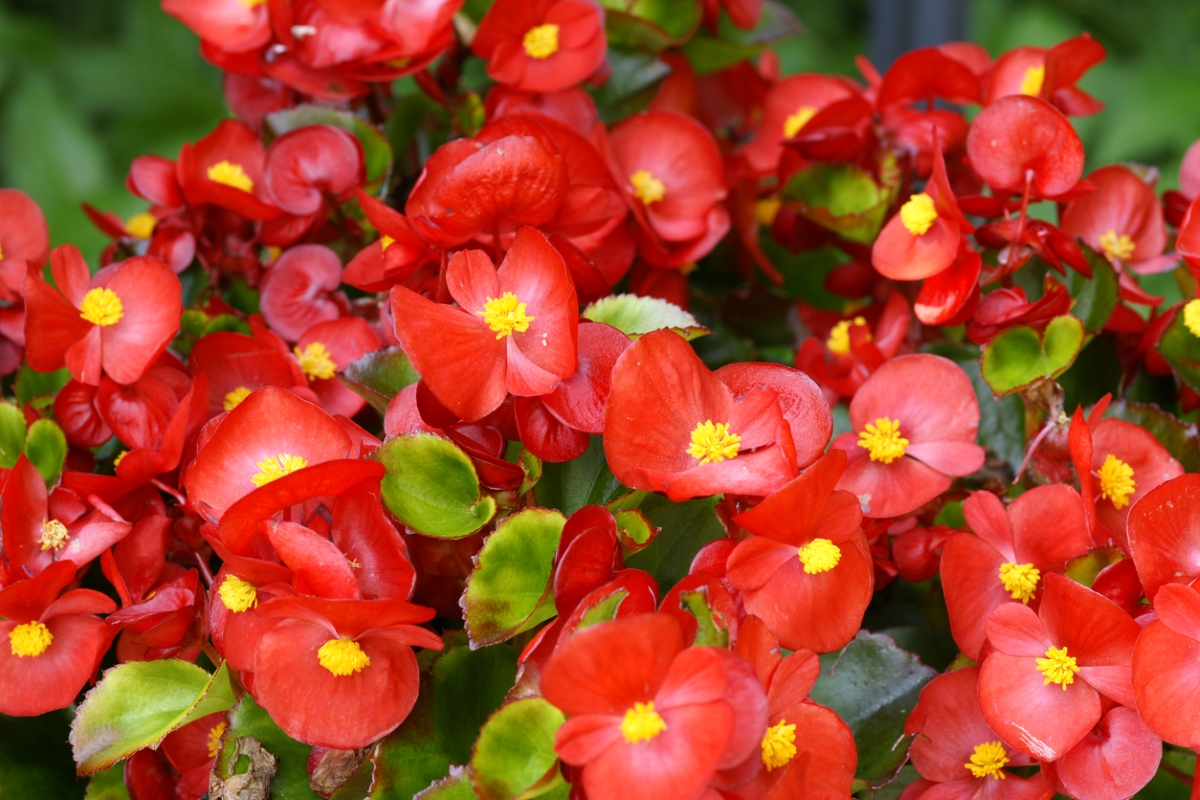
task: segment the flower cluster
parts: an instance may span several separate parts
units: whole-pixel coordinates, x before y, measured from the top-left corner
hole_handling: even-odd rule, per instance
[[[980,797],[1130,798],[1155,776],[1167,746],[1200,749],[1200,452],[1190,415],[1200,402],[1200,144],[1186,158],[1179,189],[1159,198],[1154,168],[1116,164],[1084,174],[1084,149],[1070,119],[1103,108],[1076,83],[1106,52],[1086,33],[1050,49],[1020,47],[997,57],[962,42],[908,52],[882,74],[861,59],[862,81],[816,74],[784,76],[758,37],[720,49],[733,25],[763,35],[799,27],[777,7],[736,0],[630,5],[577,0],[161,0],[223,71],[231,118],[171,158],[139,157],[125,183],[148,207],[131,219],[84,207],[111,242],[94,266],[71,244],[53,248],[39,207],[19,190],[0,189],[0,371],[14,400],[0,403],[0,714],[31,717],[80,702],[71,738],[80,772],[121,768],[130,798],[233,796],[251,780],[293,781],[325,798],[347,785],[432,797],[723,800],[846,798],[905,776],[904,800]],[[917,593],[943,649],[920,650],[944,675],[877,634],[904,593]],[[1142,288],[1142,278],[1173,270],[1183,293],[1174,305]],[[1111,387],[1080,386],[1106,357],[1120,374]],[[812,253],[833,256],[814,282]]]

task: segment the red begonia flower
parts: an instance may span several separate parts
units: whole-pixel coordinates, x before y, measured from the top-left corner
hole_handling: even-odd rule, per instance
[[[859,496],[868,517],[883,518],[909,513],[944,492],[951,484],[950,476],[965,476],[982,467],[985,453],[975,442],[979,419],[979,407],[972,384],[961,368],[947,359],[926,353],[896,357],[879,368],[856,393],[849,407],[851,431],[836,438],[831,446],[848,452],[848,466],[837,486]]]
[[[1200,576],[1200,559],[1196,555],[1200,550],[1200,475],[1185,474],[1165,482],[1149,492],[1131,508],[1127,518],[1127,530],[1130,552],[1147,597],[1153,602],[1160,588],[1170,583],[1189,583]]]
[[[182,800],[193,800],[205,796],[209,787],[209,778],[222,743],[222,737],[228,727],[227,717],[223,712],[205,716],[170,733],[163,739],[158,752],[178,775],[174,780],[174,796]],[[127,785],[138,779],[126,772]],[[142,796],[135,796],[131,790],[131,800],[143,800]],[[142,750],[140,754],[154,751]],[[127,771],[130,765],[127,761]]]
[[[799,465],[808,465],[820,454],[829,436],[831,417],[817,387],[803,374],[778,365],[739,364],[711,373],[684,339],[672,331],[664,330],[644,335],[621,355],[611,373],[611,391],[605,413],[605,450],[612,472],[628,487],[666,492],[673,501],[726,492],[760,497],[771,493],[795,477]]]
[[[223,559],[222,567],[215,577],[210,591],[208,624],[212,643],[219,654],[228,661],[230,668],[241,672],[253,672],[255,651],[261,635],[278,624],[278,619],[260,617],[254,610],[259,605],[277,597],[294,595],[291,585],[292,571],[283,565],[262,559],[236,556],[225,549],[218,541],[213,548]]]
[[[807,73],[788,77],[773,85],[763,103],[762,117],[755,131],[754,139],[741,150],[751,169],[760,174],[773,174],[784,151],[784,141],[795,137],[814,116],[830,104],[858,94],[858,89],[849,79],[812,73]]]
[[[496,84],[489,90],[485,103],[485,108],[488,120],[494,120],[513,114],[537,113],[558,120],[584,136],[588,136],[600,121],[595,102],[581,86],[572,86],[560,91],[549,93],[532,93],[521,92],[501,84]]]
[[[607,48],[603,8],[593,0],[497,0],[481,21],[471,46],[475,54],[486,61],[489,76],[500,83],[524,92],[555,92],[578,84],[597,70],[603,62]]]
[[[204,337],[193,348],[189,358],[189,369],[194,376],[207,375],[209,400],[208,417],[212,417],[233,409],[252,392],[265,386],[300,387],[305,385],[305,377],[299,364],[270,343],[259,338],[231,332],[217,332]]]
[[[1024,95],[1010,95],[1002,98],[984,108],[974,120],[967,138],[967,152],[971,165],[980,178],[994,189],[1020,194],[1030,190],[1035,198],[1061,196],[1074,188],[1082,175],[1084,160],[1083,145],[1071,124],[1059,111],[1042,100]]]
[[[577,633],[554,653],[541,674],[543,696],[570,717],[556,736],[555,749],[565,763],[581,768],[582,786],[592,800],[687,798],[697,796],[719,767],[740,764],[758,743],[756,738],[738,735],[748,726],[738,716],[753,717],[754,735],[766,727],[766,700],[753,671],[730,670],[716,648],[684,648],[682,629],[674,618],[656,614],[635,616],[593,626]],[[736,709],[727,698],[731,695],[760,703],[757,715],[743,701]]]
[[[1200,273],[1200,196],[1198,196],[1188,208],[1181,222],[1176,243],[1176,250],[1184,259],[1194,274]]]
[[[1061,228],[1067,235],[1080,238],[1096,251],[1133,268],[1154,268],[1163,252],[1167,238],[1162,208],[1153,186],[1124,165],[1111,165],[1093,171],[1086,179],[1097,186],[1096,191],[1070,202],[1062,213]],[[1169,268],[1178,262],[1173,258],[1165,261],[1164,267]]]
[[[76,380],[93,385],[99,384],[102,371],[120,384],[133,384],[160,355],[178,331],[182,305],[180,280],[157,260],[140,256],[108,266],[91,276],[86,263],[75,246],[63,245],[52,253],[51,268],[57,288],[52,288],[36,270],[27,275],[23,288],[26,304],[27,345],[26,352],[31,368],[48,373],[66,366]]]
[[[204,638],[200,626],[201,607],[204,599],[203,591],[198,592],[199,578],[197,570],[192,569],[185,572],[175,579],[158,585],[152,596],[113,612],[105,621],[122,632],[116,653],[122,662],[136,660],[153,660],[178,656],[190,649],[197,652]]]
[[[867,542],[861,528],[862,512],[856,496],[835,489],[847,459],[842,451],[831,451],[791,482],[752,509],[733,518],[736,524],[757,535],[741,541],[728,559],[727,570],[729,581],[740,591],[747,612],[761,618],[784,647],[793,650],[806,649],[830,653],[846,645],[857,634],[874,589],[872,562]]]
[[[296,106],[296,94],[280,81],[260,75],[247,75],[226,71],[222,80],[223,96],[233,115],[256,131],[261,133],[265,119],[271,113]]]
[[[340,280],[364,291],[386,291],[392,286],[403,282],[422,266],[437,263],[437,255],[417,235],[404,215],[360,190],[356,190],[358,199],[368,220],[381,234],[379,241],[366,246],[348,263]]]
[[[624,190],[628,204],[637,223],[636,230],[640,253],[647,262],[660,267],[678,267],[695,261],[709,253],[731,227],[729,212],[722,203],[727,193],[722,160],[713,135],[693,118],[674,112],[647,112],[627,119],[611,131],[610,139],[617,182]]]
[[[237,53],[258,49],[271,40],[270,17],[265,3],[247,3],[239,0],[162,0],[162,9],[182,22],[202,39],[225,51]]]
[[[1073,301],[1069,292],[1063,285],[1047,275],[1044,282],[1045,291],[1040,299],[1030,302],[1024,290],[1020,287],[996,289],[983,296],[971,319],[966,322],[966,337],[973,342],[984,346],[1004,329],[1021,323],[1042,332],[1052,319],[1068,313]]]
[[[345,199],[349,192],[364,180],[363,148],[354,135],[342,129],[327,125],[314,125],[293,130],[274,140],[267,152],[263,179],[268,195],[276,206],[289,214],[303,216],[315,214],[323,207],[326,193],[334,200]]]
[[[603,433],[605,406],[610,393],[612,371],[619,357],[631,344],[630,338],[617,329],[602,323],[587,322],[579,325],[578,360],[576,372],[561,383],[551,392],[540,397],[549,413],[565,425],[585,433],[598,435]]]
[[[989,104],[1004,96],[1017,95],[1034,96],[1052,104],[1065,114],[1076,116],[1085,116],[1098,113],[1105,105],[1075,85],[1089,69],[1104,60],[1106,53],[1105,47],[1086,33],[1075,37],[1064,41],[1052,48],[1018,47],[1005,53],[996,60],[985,84],[985,102]]]
[[[159,439],[154,444],[133,448],[121,456],[116,466],[116,472],[119,477],[139,483],[144,483],[165,472],[171,472],[179,467],[187,444],[194,441],[207,417],[208,395],[206,376],[199,376],[188,393],[181,399],[174,413]]]
[[[1136,644],[1132,664],[1132,677],[1137,707],[1143,719],[1156,734],[1172,744],[1192,748],[1200,746],[1200,706],[1195,705],[1200,698],[1200,592],[1195,587],[1181,584],[1167,584],[1155,594],[1154,609],[1158,618],[1145,627]]]
[[[298,339],[294,351],[302,369],[327,412],[352,418],[365,404],[365,399],[346,387],[336,376],[352,362],[381,347],[378,335],[362,317],[343,317],[338,319],[317,323],[306,330]]]
[[[113,432],[104,422],[95,403],[98,387],[78,382],[72,379],[59,391],[54,400],[54,418],[64,433],[69,443],[81,447],[99,447],[112,438]]]
[[[47,223],[39,206],[26,194],[16,189],[0,188],[0,298],[11,303],[19,298],[28,263],[40,270],[49,256],[49,235]]]
[[[1075,490],[1063,483],[1036,487],[1021,495],[1006,509],[1000,500],[991,492],[975,492],[964,503],[963,510],[966,521],[975,534],[958,533],[950,537],[943,550],[941,573],[951,631],[958,646],[970,658],[978,660],[984,641],[986,620],[996,607],[1009,602],[1033,603],[1035,609],[1044,584],[1040,577],[1062,570],[1069,559],[1086,553],[1092,541],[1081,498]]]
[[[1119,705],[1106,711],[1098,724],[1082,738],[1078,744],[1055,761],[1042,763],[1041,773],[1058,792],[1079,800],[1123,800],[1137,795],[1156,775],[1163,755],[1162,742],[1134,710]]]
[[[1040,775],[1024,778],[1007,771],[1004,767],[1023,767],[1033,763],[1026,755],[1004,743],[985,722],[977,697],[978,667],[967,667],[937,676],[922,689],[919,702],[910,714],[905,726],[905,734],[916,735],[909,752],[912,762],[922,777],[938,787],[916,796],[932,800],[1048,800],[1054,792]]]
[[[281,622],[262,634],[255,652],[254,688],[256,698],[288,736],[309,744],[343,750],[362,748],[390,733],[406,718],[417,698],[420,673],[412,646],[441,649],[443,640],[437,635],[415,625],[433,618],[433,610],[398,600],[325,600],[314,598],[277,598],[260,604],[255,613]]]
[[[182,146],[177,164],[177,175],[188,205],[214,204],[249,220],[263,221],[276,218],[284,213],[270,201],[264,181],[265,149],[257,134],[245,124],[234,120],[223,120],[212,133],[194,143],[186,143]]]
[[[337,319],[341,314],[341,306],[345,301],[336,293],[341,281],[342,266],[338,255],[324,245],[304,244],[288,249],[271,267],[263,281],[260,300],[262,314],[268,325],[285,340],[292,341],[298,340],[306,329],[319,322]]]
[[[1131,707],[1135,704],[1130,669],[1134,645],[1141,630],[1137,623],[1113,602],[1064,576],[1051,574],[1045,577],[1045,589],[1038,613],[1021,603],[1003,603],[990,614],[986,627],[987,639],[995,649],[982,663],[979,681],[979,700],[986,722],[1010,746],[1041,761],[1053,761],[1068,752],[1101,720],[1102,711],[1101,695]]]
[[[171,367],[155,366],[149,369],[136,381],[127,385],[122,385],[106,377],[102,379],[95,395],[95,405],[102,420],[127,448],[157,448],[181,400],[191,390],[191,382],[186,373]]]
[[[101,660],[116,631],[94,615],[112,612],[116,604],[103,594],[89,589],[75,589],[61,594],[76,576],[76,565],[70,561],[60,561],[48,567],[37,576],[11,584],[0,591],[0,690],[0,713],[13,716],[34,716],[70,705],[86,683],[96,675]]]
[[[442,404],[469,423],[496,411],[507,395],[536,396],[548,393],[576,371],[578,330],[578,307],[574,289],[563,259],[539,231],[524,226],[498,269],[482,250],[456,252],[446,270],[447,288],[459,307],[434,303],[399,285],[390,294],[398,339],[425,383]]]

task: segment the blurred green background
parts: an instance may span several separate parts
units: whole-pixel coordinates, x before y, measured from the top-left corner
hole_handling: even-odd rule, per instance
[[[175,156],[181,143],[205,135],[225,113],[219,71],[199,58],[196,38],[182,25],[159,10],[157,0],[0,0],[0,185],[22,188],[43,205],[55,243],[74,242],[91,258],[106,242],[78,209],[83,200],[128,216],[143,209],[121,183],[130,160],[142,153]],[[1135,161],[1160,166],[1163,186],[1174,186],[1181,154],[1200,131],[1200,2],[1172,0],[967,0],[965,29],[968,37],[984,45],[993,55],[1018,44],[1051,45],[1087,29],[1109,48],[1110,59],[1087,76],[1082,85],[1109,105],[1102,115],[1077,121],[1089,154],[1089,168],[1116,161]],[[853,56],[868,51],[871,0],[786,0],[809,30],[779,47],[785,72],[820,71],[857,75]]]

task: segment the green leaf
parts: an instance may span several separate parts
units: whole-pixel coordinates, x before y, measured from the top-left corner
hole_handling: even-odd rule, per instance
[[[464,639],[461,644],[452,647],[436,661],[433,668],[434,720],[438,736],[452,763],[465,764],[470,760],[473,745],[484,723],[502,704],[507,694],[513,687],[517,671],[518,650],[505,644],[471,650]]]
[[[25,447],[26,435],[26,422],[23,412],[12,403],[4,402],[0,404],[0,467],[11,469],[17,462]]]
[[[1089,334],[1099,333],[1113,313],[1118,299],[1118,286],[1117,275],[1108,260],[1081,242],[1080,246],[1092,270],[1093,276],[1090,280],[1074,270],[1070,271],[1065,282],[1067,288],[1075,300],[1075,304],[1071,310],[1073,315],[1080,319],[1083,323],[1085,331]]]
[[[1158,350],[1171,366],[1177,377],[1193,389],[1200,391],[1200,339],[1187,328],[1184,321],[1184,314],[1177,312],[1174,318],[1163,334],[1158,345]]]
[[[482,800],[507,800],[518,797],[537,784],[556,766],[557,758],[554,749],[554,736],[565,721],[563,713],[543,698],[533,697],[515,701],[504,706],[489,719],[480,734],[471,763],[474,788]]]
[[[552,597],[548,601],[554,558],[566,519],[561,513],[547,509],[529,509],[507,518],[488,536],[475,560],[477,566],[469,576],[462,602],[467,629],[472,645],[478,647],[504,641],[518,632],[554,615]]]
[[[894,777],[906,760],[909,741],[904,735],[905,721],[918,700],[920,689],[937,674],[913,655],[899,648],[890,637],[862,631],[841,651],[821,655],[821,675],[810,694],[813,700],[834,709],[853,731],[859,756],[857,776],[877,789]]]
[[[435,782],[413,796],[413,800],[479,800],[471,781],[469,770],[464,767],[451,767],[449,776]]]
[[[681,44],[691,36],[699,26],[702,16],[702,8],[698,0],[600,0],[606,8],[606,34],[611,45],[637,50],[656,52]]]
[[[694,642],[694,646],[714,646],[724,648],[729,647],[729,635],[727,622],[722,615],[714,611],[708,600],[707,587],[702,586],[696,590],[680,594],[680,606],[697,619],[698,627]]]
[[[417,382],[420,378],[406,355],[398,345],[369,353],[347,365],[340,376],[343,383],[366,400],[381,413],[385,413],[392,398],[407,386]]]
[[[124,779],[124,762],[119,762],[106,770],[92,775],[90,779],[83,800],[131,800]]]
[[[202,716],[229,709],[235,702],[228,673],[224,663],[213,676],[197,665],[177,659],[163,659],[150,662],[129,662],[107,670],[98,684],[85,697],[72,724],[70,739],[79,773],[89,774],[108,768],[118,761],[145,747],[156,747],[168,733]]]
[[[369,122],[351,113],[321,106],[303,105],[294,108],[275,112],[266,116],[266,123],[277,136],[299,128],[312,125],[329,125],[348,131],[358,139],[363,148],[365,168],[368,186],[380,186],[390,174],[393,158],[391,143],[383,133]]]
[[[31,463],[36,467],[48,486],[52,486],[56,483],[65,463],[67,444],[63,431],[54,421],[47,419],[38,419],[30,426],[26,437],[25,454]]]
[[[595,504],[604,505],[629,492],[612,474],[608,467],[604,452],[602,436],[591,436],[587,450],[579,457],[571,461],[560,463],[544,463],[542,476],[534,490],[539,506],[558,509],[568,516],[584,506]]]
[[[39,398],[54,397],[70,379],[70,371],[65,367],[55,372],[47,373],[38,373],[23,364],[18,374],[15,393],[18,403],[23,406],[29,404]]]
[[[658,534],[660,529],[650,523],[640,511],[634,510],[615,510],[613,512],[617,528],[618,539],[626,555],[638,552],[648,546]]]
[[[612,71],[609,80],[593,93],[601,117],[604,121],[612,123],[641,111],[648,105],[655,93],[658,85],[673,70],[656,54],[633,52],[610,46],[607,57]]]
[[[1118,400],[1111,403],[1104,416],[1122,420],[1138,425],[1153,434],[1159,441],[1181,464],[1186,472],[1200,472],[1200,433],[1194,423],[1185,423],[1155,406]]]
[[[809,220],[838,234],[847,240],[861,244],[872,244],[882,227],[898,186],[898,176],[894,175],[894,159],[890,159],[881,171],[884,181],[880,184],[871,173],[854,164],[839,162],[817,162],[793,175],[784,188],[781,198]]]
[[[736,28],[724,14],[720,19],[718,36],[698,35],[693,38],[683,47],[683,51],[690,61],[698,75],[707,75],[732,66],[743,60],[754,60],[767,46],[804,32],[803,26],[788,7],[774,0],[764,0],[758,26],[753,31],[746,31]]]
[[[452,769],[450,758],[438,734],[434,716],[435,700],[432,674],[423,673],[417,703],[400,727],[381,742],[370,757],[374,767],[374,786],[370,795],[371,800],[408,800]]]
[[[0,715],[0,798],[72,800],[83,797],[86,783],[76,777],[70,748],[67,742],[71,713],[65,709],[34,717],[13,717]]]
[[[229,714],[229,726],[224,736],[222,747],[213,768],[213,776],[224,781],[245,770],[246,766],[239,763],[238,740],[249,736],[278,760],[276,772],[270,782],[270,800],[319,800],[319,796],[310,789],[307,761],[312,748],[287,736],[249,694],[245,694]]]
[[[643,502],[640,510],[651,523],[661,528],[661,532],[648,547],[628,557],[626,562],[629,567],[639,568],[652,574],[664,592],[686,576],[696,553],[706,544],[725,535],[724,529],[714,512],[717,498],[696,499],[681,503],[673,503],[663,496],[655,494],[647,497]]]
[[[402,435],[388,440],[376,453],[375,458],[383,463],[387,470],[382,482],[382,497],[389,510],[406,525],[421,533],[435,537],[453,539],[465,537],[478,530],[490,521],[496,510],[495,500],[489,496],[480,497],[480,485],[473,465],[467,455],[451,442],[432,434],[415,433]]]
[[[582,311],[581,316],[596,322],[609,324],[634,339],[656,330],[665,329],[675,330],[686,339],[691,340],[709,333],[691,314],[668,301],[657,298],[623,294],[602,298],[589,305]]]
[[[1082,348],[1085,334],[1083,324],[1073,316],[1065,315],[1051,320],[1042,337],[1031,327],[1021,325],[1006,329],[994,338],[984,350],[981,363],[983,376],[998,398],[1021,390],[1039,379],[1053,379],[1060,375],[1071,365]]]

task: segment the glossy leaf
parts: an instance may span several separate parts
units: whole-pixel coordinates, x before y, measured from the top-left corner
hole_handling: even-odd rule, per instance
[[[391,399],[408,385],[415,383],[420,379],[407,356],[398,345],[385,349],[373,351],[347,365],[340,376],[343,383],[362,397],[381,413],[385,412]]]
[[[700,0],[606,0],[600,0],[606,8],[606,25],[609,42],[613,45],[638,50],[661,51],[684,42],[695,32],[701,20],[702,12]]]
[[[423,790],[413,795],[413,800],[475,800],[479,799],[472,784],[469,771],[464,767],[451,767],[451,771],[448,776],[435,782]]]
[[[687,575],[694,557],[705,544],[724,535],[724,529],[714,513],[716,498],[697,499],[681,503],[672,503],[662,495],[649,495],[639,509],[652,524],[661,528],[661,532],[648,547],[628,557],[627,565],[650,573],[665,591]]]
[[[535,488],[535,495],[541,507],[556,508],[568,516],[586,505],[604,505],[629,492],[612,474],[608,467],[601,437],[592,435],[587,450],[579,457],[569,462],[544,464],[541,478]]]
[[[1117,276],[1109,261],[1082,243],[1081,247],[1093,273],[1090,279],[1073,270],[1067,275],[1066,286],[1076,303],[1071,310],[1073,315],[1081,320],[1087,333],[1092,334],[1099,333],[1111,316],[1118,300],[1119,294]]]
[[[1082,348],[1085,334],[1083,324],[1073,316],[1065,315],[1051,320],[1043,335],[1028,326],[1015,326],[998,334],[985,349],[981,361],[983,376],[997,397],[1020,391],[1035,381],[1045,378],[1055,378],[1069,368]]]
[[[18,407],[11,403],[3,402],[0,406],[0,467],[10,469],[15,465],[25,446],[26,434],[26,423],[24,415]]]
[[[416,705],[399,728],[379,743],[369,758],[374,766],[374,785],[370,796],[371,800],[407,800],[446,774],[451,767],[451,760],[438,733],[434,717],[435,698],[433,688],[434,677],[428,673],[422,673],[421,688]]]
[[[491,714],[498,709],[513,686],[517,671],[517,650],[507,645],[497,645],[471,650],[465,638],[450,648],[433,665],[434,722],[439,740],[443,743],[452,763],[463,764],[470,760],[472,749],[480,730]]]
[[[1195,390],[1200,390],[1200,339],[1188,329],[1184,322],[1182,310],[1175,314],[1174,318],[1163,334],[1158,345],[1158,350],[1170,365],[1179,379]]]
[[[662,329],[673,329],[690,341],[709,332],[690,313],[667,301],[657,298],[623,294],[601,298],[584,309],[580,315],[593,321],[609,324],[634,339],[652,331]]]
[[[15,390],[16,397],[19,404],[23,405],[32,404],[39,408],[52,402],[53,397],[71,378],[69,370],[65,368],[49,373],[40,373],[30,369],[27,365],[23,364],[18,374]]]
[[[30,426],[26,437],[25,450],[26,456],[38,470],[48,486],[55,485],[62,471],[67,453],[67,443],[63,431],[54,421],[47,419],[39,419]]]
[[[290,738],[279,729],[264,709],[257,705],[250,695],[246,693],[229,714],[229,726],[223,739],[223,744],[213,768],[213,776],[221,780],[227,780],[234,775],[244,772],[247,766],[244,758],[239,759],[237,741],[245,736],[257,741],[264,749],[278,760],[276,771],[270,782],[270,797],[274,800],[317,800],[318,796],[309,787],[307,761],[311,747]]]
[[[481,800],[507,800],[520,796],[544,778],[557,762],[554,746],[554,736],[565,720],[561,711],[544,699],[533,697],[515,701],[504,706],[489,719],[480,734],[471,763],[474,787]]]
[[[805,168],[794,174],[784,188],[781,198],[808,219],[840,235],[850,241],[862,244],[871,244],[883,226],[898,184],[888,180],[881,184],[867,171],[853,164],[819,162]],[[880,171],[886,177],[891,178],[896,170],[890,168]]]
[[[416,433],[402,435],[389,440],[379,449],[374,457],[386,466],[387,472],[382,482],[382,498],[389,510],[402,522],[420,533],[441,538],[462,538],[478,530],[490,520],[496,511],[495,500],[489,496],[481,497],[479,481],[470,459],[455,444],[432,434]]]
[[[125,784],[124,773],[124,762],[119,762],[108,769],[90,776],[84,800],[131,800]]]

